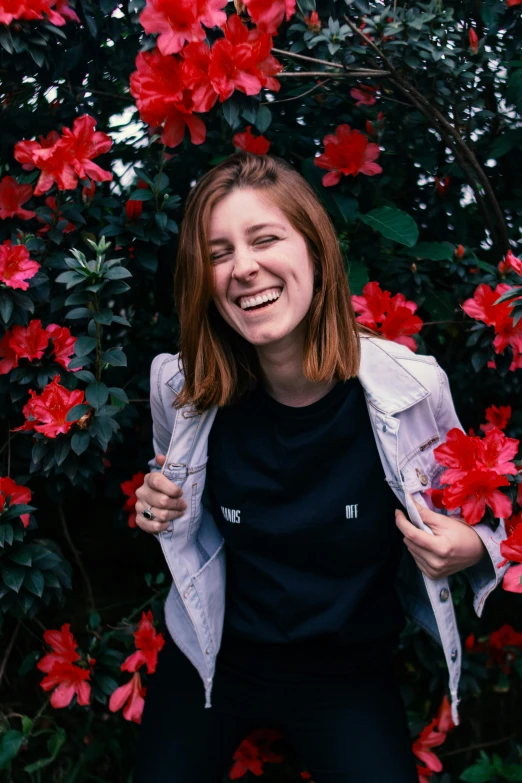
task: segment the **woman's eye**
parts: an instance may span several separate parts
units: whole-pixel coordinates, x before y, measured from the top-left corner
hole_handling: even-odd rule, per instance
[[[228,250],[218,255],[211,255],[211,261],[216,262],[228,255]],[[261,245],[273,242],[279,239],[276,237],[270,237],[255,243],[255,245]]]

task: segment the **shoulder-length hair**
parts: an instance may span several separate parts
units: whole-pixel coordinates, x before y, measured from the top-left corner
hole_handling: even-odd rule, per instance
[[[222,406],[234,401],[256,385],[260,370],[255,349],[222,319],[212,300],[213,276],[209,245],[210,214],[218,202],[236,189],[256,189],[264,192],[305,240],[315,268],[315,288],[307,320],[308,326],[304,349],[304,376],[312,381],[346,380],[357,375],[360,358],[360,328],[356,321],[341,252],[333,224],[314,191],[304,178],[281,158],[240,151],[231,155],[200,178],[187,197],[180,233],[174,280],[174,297],[180,323],[180,355],[185,379],[183,388],[174,403],[176,407],[191,403],[199,413],[215,405]]]

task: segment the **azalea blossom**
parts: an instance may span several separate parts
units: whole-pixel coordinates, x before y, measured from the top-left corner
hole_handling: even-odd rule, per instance
[[[236,89],[248,95],[257,95],[263,87],[278,92],[281,84],[273,76],[283,70],[283,66],[271,55],[272,39],[270,35],[257,29],[249,30],[236,13],[228,17],[227,24],[223,27],[224,38],[216,40],[212,48],[208,75],[214,89],[218,93],[221,103],[229,98]]]
[[[16,354],[17,359],[26,358],[30,360],[41,359],[48,345],[51,336],[42,327],[42,323],[40,319],[32,319],[27,327],[16,325],[11,328],[10,346]]]
[[[76,421],[66,421],[67,413],[75,406],[84,402],[84,392],[80,390],[70,391],[58,383],[60,376],[56,375],[39,396],[33,389],[28,390],[31,398],[24,407],[22,412],[26,418],[25,424],[10,431],[33,430],[43,433],[46,437],[53,438],[62,433],[67,433]]]
[[[5,176],[0,182],[0,219],[4,219],[16,217],[22,220],[29,220],[36,216],[36,212],[24,209],[22,205],[32,197],[33,193],[33,189],[31,185],[27,184],[18,184],[16,180],[11,176]]]
[[[261,31],[272,35],[276,35],[279,27],[285,18],[287,22],[295,14],[296,0],[243,0],[243,3],[256,26]]]
[[[143,485],[145,475],[143,472],[135,473],[130,480],[125,481],[120,484],[121,489],[128,498],[125,503],[124,510],[129,512],[128,523],[129,528],[136,528],[136,516],[135,505],[137,501],[136,490]]]
[[[462,244],[458,244],[455,250],[455,257],[460,260],[464,257],[466,251],[464,246]]]
[[[311,12],[310,17],[304,17],[305,24],[311,32],[315,33],[319,33],[321,29],[321,22],[318,14],[316,10]]]
[[[0,283],[4,283],[8,287],[25,291],[30,287],[27,281],[34,277],[40,268],[40,264],[30,258],[30,254],[25,245],[21,244],[12,245],[11,240],[6,240],[0,246]]]
[[[255,137],[251,134],[251,125],[247,125],[245,131],[236,133],[233,137],[232,141],[235,147],[244,150],[258,154],[266,154],[270,147],[270,141],[262,135]]]
[[[512,290],[511,286],[501,282],[494,290],[486,284],[479,285],[475,291],[474,296],[463,303],[462,309],[471,317],[493,327],[496,335],[493,341],[494,350],[498,354],[503,353],[507,346],[511,346],[513,353],[513,361],[510,367],[511,371],[522,367],[522,319],[515,327],[511,310],[512,302],[505,301],[495,305],[499,297],[507,291]]]
[[[518,650],[512,650],[517,647],[522,653],[522,633],[516,632],[510,624],[505,624],[492,633],[488,640],[476,642],[473,634],[470,634],[466,640],[465,645],[466,650],[471,653],[488,653],[489,657],[487,661],[487,666],[500,666],[505,673],[509,674],[511,667],[511,662],[516,656]],[[513,569],[509,569],[508,573]]]
[[[434,178],[436,190],[439,196],[444,197],[446,196],[449,189],[451,180],[450,176],[446,176],[442,178],[435,176]]]
[[[72,20],[78,22],[80,21],[76,14],[68,5],[67,0],[0,0],[0,24],[10,25],[13,20],[41,20],[45,19],[55,26],[62,26],[66,23],[66,19]]]
[[[126,720],[140,724],[144,705],[144,699],[146,692],[146,688],[142,686],[140,674],[137,671],[130,680],[125,684],[116,689],[112,694],[109,701],[109,710],[112,712],[119,711],[123,706],[123,715]]]
[[[183,141],[186,126],[188,127],[192,144],[201,144],[205,140],[206,130],[203,120],[192,113],[200,108],[194,102],[192,93],[185,85],[181,58],[162,55],[157,49],[147,52],[139,52],[136,61],[137,70],[130,75],[130,91],[135,100],[142,120],[153,126],[163,126],[161,142],[170,147],[177,146]]]
[[[151,34],[159,33],[157,45],[160,52],[164,55],[174,54],[182,50],[186,42],[199,42],[205,39],[206,33],[202,25],[209,27],[221,27],[226,23],[227,17],[226,12],[222,10],[227,4],[227,0],[179,0],[147,0],[146,6],[140,15],[140,21],[146,33]]]
[[[75,350],[76,339],[67,327],[56,324],[49,324],[45,330],[50,336],[52,340],[53,348],[52,356],[57,363],[61,365],[64,369],[69,369],[69,365]],[[76,372],[81,368],[73,368],[70,372]]]
[[[59,190],[71,190],[76,188],[79,178],[89,177],[96,182],[112,180],[112,174],[100,168],[92,159],[108,151],[112,145],[112,141],[107,134],[94,130],[97,120],[86,114],[75,119],[72,128],[63,127],[61,137],[55,132],[38,141],[22,141],[15,143],[14,156],[26,169],[37,168],[41,171],[34,193],[35,196],[45,194],[55,182]]]
[[[473,54],[477,54],[479,47],[479,40],[477,35],[474,29],[470,26],[469,33],[469,46]]]
[[[19,359],[25,358],[31,361],[42,359],[51,339],[53,348],[53,357],[56,362],[67,369],[73,353],[76,340],[67,327],[62,327],[56,324],[50,324],[44,330],[40,319],[32,319],[26,327],[18,325],[13,326],[11,330],[7,330],[0,342],[0,375],[6,374],[19,365]]]
[[[70,630],[70,624],[63,624],[60,630],[48,630],[44,632],[44,640],[52,648],[52,652],[45,655],[38,661],[37,668],[48,674],[40,683],[45,692],[54,688],[50,702],[54,708],[62,708],[68,706],[75,694],[80,705],[85,706],[89,704],[90,700],[91,687],[87,681],[90,679],[90,670],[74,664],[80,659],[80,655],[76,652],[78,645]]]
[[[352,130],[348,124],[340,124],[336,129],[335,134],[327,134],[323,140],[325,152],[314,159],[314,165],[331,171],[322,178],[322,185],[327,187],[337,185],[343,176],[356,176],[361,173],[370,176],[382,173],[382,167],[375,162],[380,153],[379,146],[373,142],[369,142],[368,138],[357,130]]]
[[[444,768],[440,760],[431,749],[439,746],[443,744],[446,738],[446,733],[438,731],[438,718],[436,717],[423,729],[419,736],[412,745],[413,752],[421,762],[426,765],[427,769],[434,772],[440,772]]]
[[[181,53],[183,58],[182,70],[184,87],[192,91],[191,97],[196,112],[209,112],[219,98],[209,78],[209,69],[211,57],[211,49],[206,42],[188,44]]]
[[[511,7],[519,5],[522,3],[522,0],[506,0],[506,3],[507,7]]]
[[[501,541],[500,548],[500,553],[505,559],[496,566],[499,567],[504,565],[509,561],[514,561],[522,564],[522,525],[518,524],[509,537],[503,541]]]
[[[350,89],[350,95],[356,102],[355,106],[359,107],[363,105],[371,106],[376,103],[376,94],[377,88],[371,85],[361,85],[357,87]]]
[[[417,346],[411,335],[418,333],[423,325],[422,320],[414,314],[417,309],[416,303],[408,300],[400,293],[394,296],[388,291],[382,291],[378,282],[370,282],[364,286],[362,296],[353,295],[352,300],[357,322],[384,335],[389,339],[404,345],[413,351],[417,351]]]
[[[522,260],[515,256],[511,249],[509,249],[504,259],[498,265],[498,271],[503,275],[511,271],[515,272],[517,275],[522,276]]]
[[[477,469],[469,472],[463,480],[444,489],[443,500],[446,508],[451,511],[461,508],[462,515],[468,524],[474,525],[481,521],[485,513],[486,506],[491,509],[496,518],[505,518],[511,514],[511,500],[498,488],[510,486],[507,478],[491,471]]]
[[[480,425],[480,429],[485,433],[491,431],[494,427],[504,431],[509,422],[512,412],[511,406],[502,406],[498,407],[493,405],[486,409],[485,415],[487,423]]]
[[[130,655],[126,659],[121,665],[121,671],[136,672],[144,663],[147,667],[147,671],[150,675],[156,671],[158,653],[163,647],[165,643],[165,639],[161,633],[157,633],[153,624],[153,616],[151,610],[146,613],[142,611],[142,617],[134,634],[134,638],[137,651]]]
[[[14,480],[7,476],[5,477],[0,477],[0,515],[4,509],[8,498],[11,497],[8,506],[20,504],[26,504],[30,503],[32,496],[32,491],[27,487],[16,484]],[[24,529],[28,527],[30,520],[30,513],[25,513],[20,516]]]
[[[281,733],[276,730],[270,729],[260,729],[252,732],[241,742],[233,756],[233,764],[229,772],[229,779],[234,780],[239,779],[249,772],[260,777],[263,773],[263,765],[265,762],[274,763],[281,763],[284,759],[283,755],[274,753],[271,749],[271,744],[276,740],[281,738]]]

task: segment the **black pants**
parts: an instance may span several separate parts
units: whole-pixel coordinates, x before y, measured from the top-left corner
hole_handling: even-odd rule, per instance
[[[347,653],[301,644],[279,646],[259,645],[232,637],[225,638],[217,660],[211,708],[204,708],[204,689],[200,675],[167,634],[166,644],[159,654],[157,671],[149,680],[136,757],[134,783],[219,783],[232,763],[232,755],[242,740],[255,728],[272,728],[281,730],[316,783],[418,783],[405,711],[392,667],[391,644],[353,645]]]

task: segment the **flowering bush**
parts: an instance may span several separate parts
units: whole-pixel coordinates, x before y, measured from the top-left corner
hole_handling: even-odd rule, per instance
[[[522,16],[520,0],[366,5],[308,0],[205,0],[180,3],[175,0],[0,0],[0,420],[0,620],[1,644],[0,771],[13,783],[29,780],[128,781],[149,676],[153,677],[165,636],[162,605],[171,581],[156,540],[137,529],[133,503],[152,454],[148,383],[151,359],[160,352],[176,352],[179,327],[172,299],[172,269],[182,204],[196,178],[237,149],[277,155],[291,162],[315,188],[335,226],[344,256],[358,321],[415,352],[434,354],[449,374],[456,406],[467,433],[453,430],[435,452],[445,470],[431,500],[469,524],[505,518],[508,536],[500,552],[512,564],[480,619],[472,612],[470,588],[462,573],[452,577],[452,594],[465,644],[461,688],[462,725],[452,731],[447,712],[445,663],[439,647],[424,630],[408,623],[395,656],[421,781],[517,779],[520,762],[522,675],[520,601],[522,566],[521,438],[522,302],[520,142]],[[230,761],[229,779],[312,780],[284,738],[268,726],[244,739]]]

